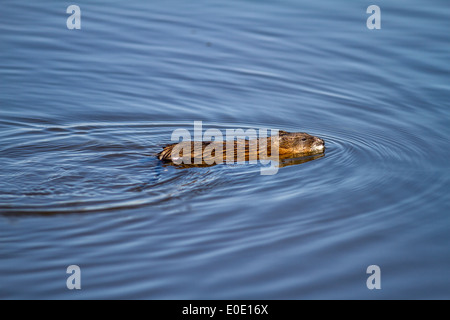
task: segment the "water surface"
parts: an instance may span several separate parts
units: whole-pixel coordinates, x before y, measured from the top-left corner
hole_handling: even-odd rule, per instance
[[[378,1],[382,14],[382,30],[368,30],[366,25],[368,1],[323,1],[319,3],[289,0],[277,2],[233,1],[95,1],[78,1],[82,14],[81,30],[67,30],[66,23],[69,2],[6,0],[0,16],[0,298],[81,299],[101,298],[148,299],[450,299],[449,135],[450,67],[449,7],[445,1]],[[155,156],[177,128],[193,129],[193,121],[203,121],[204,128],[273,128],[289,131],[303,131],[324,138],[327,148],[324,158],[280,168],[276,175],[262,176],[258,165],[238,165],[183,169],[162,165]],[[75,264],[82,269],[82,290],[72,292],[66,288],[66,267]],[[366,267],[377,264],[382,270],[382,290],[367,290]]]

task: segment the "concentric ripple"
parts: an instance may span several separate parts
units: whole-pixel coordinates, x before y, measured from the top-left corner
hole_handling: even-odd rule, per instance
[[[206,193],[228,183],[236,172],[228,169],[225,165],[208,168],[191,168],[182,170],[169,166],[164,166],[154,157],[164,143],[168,143],[172,132],[178,128],[192,129],[192,123],[84,123],[67,125],[25,123],[20,121],[15,124],[8,123],[9,130],[2,132],[2,142],[1,156],[3,160],[0,209],[2,213],[23,213],[44,214],[105,211],[176,203],[199,193]],[[393,179],[403,179],[403,173],[398,170],[398,163],[415,167],[421,172],[420,164],[425,156],[422,148],[424,141],[408,132],[398,133],[392,139],[392,133],[381,132],[375,128],[359,132],[340,130],[319,130],[312,128],[312,132],[326,141],[326,157],[316,164],[318,170],[323,170],[332,163],[344,174],[340,178],[335,175],[324,175],[321,180],[322,188],[332,189],[333,184],[349,188],[356,192],[365,192],[375,185],[388,187]],[[277,191],[290,194],[295,184],[289,183],[289,178],[281,175],[277,179]],[[203,129],[214,128],[224,131],[228,128],[253,128],[249,125],[209,123]],[[237,165],[241,173],[256,173],[256,167]],[[365,178],[357,181],[354,173],[362,171]],[[315,176],[307,176],[303,182],[314,181]],[[441,187],[434,183],[435,188]]]
[[[88,123],[65,126],[48,124],[31,124],[24,126],[23,122],[17,122],[17,130],[3,131],[1,155],[3,159],[0,209],[1,213],[27,214],[46,214],[102,211],[161,205],[169,200],[173,202],[185,194],[191,196],[214,187],[226,180],[223,176],[224,168],[192,168],[188,170],[178,170],[173,167],[164,166],[155,156],[163,144],[169,142],[172,131],[181,127],[189,129],[189,124],[177,123],[124,123],[116,124]]]

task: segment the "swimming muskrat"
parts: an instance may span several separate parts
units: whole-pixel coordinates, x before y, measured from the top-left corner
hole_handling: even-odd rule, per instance
[[[325,144],[323,140],[317,137],[304,133],[291,133],[284,131],[280,131],[278,136],[248,140],[242,139],[235,140],[232,144],[234,144],[233,153],[229,152],[230,161],[227,158],[227,145],[231,141],[209,141],[205,142],[197,141],[184,141],[167,145],[163,149],[157,156],[159,160],[180,164],[211,165],[226,162],[233,162],[263,160],[273,160],[276,156],[276,160],[317,155],[323,153],[325,149]],[[278,154],[274,148],[278,148]]]

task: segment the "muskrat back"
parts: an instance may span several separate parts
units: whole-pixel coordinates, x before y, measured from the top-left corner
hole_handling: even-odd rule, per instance
[[[214,164],[267,159],[276,156],[281,159],[296,156],[308,156],[323,153],[325,149],[325,144],[323,140],[317,137],[302,132],[298,133],[291,133],[284,131],[280,131],[278,136],[248,140],[241,139],[230,141],[209,141],[205,142],[197,141],[184,141],[167,145],[163,149],[157,156],[160,160],[164,161],[187,164]]]

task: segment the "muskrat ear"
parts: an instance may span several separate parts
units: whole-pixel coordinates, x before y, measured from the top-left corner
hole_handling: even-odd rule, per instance
[[[289,134],[290,133],[282,130],[280,130],[279,133],[280,136],[283,135]]]

